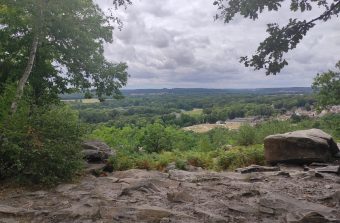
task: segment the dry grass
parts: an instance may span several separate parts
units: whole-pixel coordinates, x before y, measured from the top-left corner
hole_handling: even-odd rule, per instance
[[[81,100],[83,104],[89,104],[97,103],[101,102],[97,99],[83,99]]]
[[[231,130],[236,130],[240,128],[240,127],[243,123],[232,122],[228,122],[225,124],[203,124],[195,125],[183,128],[183,130],[188,131],[192,131],[198,133],[204,133],[209,131],[215,128],[220,128],[218,127],[227,128]]]
[[[192,116],[199,116],[203,114],[203,109],[194,109],[190,111],[184,111],[183,114],[186,114]]]

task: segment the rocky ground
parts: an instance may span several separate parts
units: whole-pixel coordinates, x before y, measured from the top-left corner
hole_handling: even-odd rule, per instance
[[[155,171],[133,170],[113,173],[103,177],[96,177],[88,174],[77,183],[71,184],[64,184],[49,190],[29,191],[21,189],[6,189],[3,185],[0,191],[0,223],[29,222],[77,222],[81,223],[100,222],[183,222],[187,223],[208,222],[268,222],[313,223],[340,222],[340,176],[335,173],[339,170],[334,167],[322,170],[318,165],[307,167],[290,167],[281,165],[277,168],[271,168],[253,167],[235,172],[223,172],[219,173],[202,171],[192,172],[177,170],[170,170],[167,174]]]

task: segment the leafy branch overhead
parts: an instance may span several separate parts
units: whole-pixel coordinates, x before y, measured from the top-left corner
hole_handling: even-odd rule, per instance
[[[323,12],[317,17],[309,21],[305,20],[301,21],[297,19],[290,19],[286,26],[281,27],[276,23],[268,24],[267,31],[269,35],[263,42],[261,42],[255,54],[249,58],[248,56],[241,57],[240,62],[244,63],[246,67],[252,67],[256,70],[265,69],[267,75],[273,74],[274,75],[278,74],[288,63],[284,56],[284,54],[296,47],[308,32],[312,28],[315,26],[317,21],[327,21],[334,17],[338,17],[340,10],[340,1],[338,0],[331,1],[323,0],[291,0],[290,5],[290,10],[294,12],[299,11],[301,12],[310,11],[315,7],[323,8]],[[256,20],[263,11],[277,11],[281,8],[284,1],[282,0],[261,0],[257,1],[241,0],[217,0],[213,3],[218,7],[218,12],[215,19],[221,19],[226,23],[230,23],[237,14],[249,19]]]

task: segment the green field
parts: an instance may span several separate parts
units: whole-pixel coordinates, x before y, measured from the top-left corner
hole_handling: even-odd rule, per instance
[[[195,107],[195,109],[188,111],[184,111],[183,114],[186,114],[192,116],[199,116],[203,114],[203,109],[196,109]]]

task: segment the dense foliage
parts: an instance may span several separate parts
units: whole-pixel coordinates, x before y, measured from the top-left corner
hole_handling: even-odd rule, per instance
[[[151,169],[164,170],[169,164],[174,162],[177,166],[185,169],[187,165],[217,170],[228,170],[252,164],[264,164],[263,139],[268,135],[303,129],[315,128],[319,128],[333,135],[336,139],[340,139],[340,115],[328,115],[319,120],[315,119],[302,118],[298,122],[294,121],[271,121],[262,123],[255,126],[244,125],[238,130],[230,130],[223,128],[217,128],[205,133],[201,133],[187,132],[179,128],[163,125],[159,123],[151,124],[144,127],[139,127],[127,126],[123,128],[111,127],[107,127],[103,126],[98,128],[92,133],[90,137],[103,140],[117,150],[117,156],[110,160],[116,170],[124,170],[132,168]]]
[[[75,174],[81,170],[82,164],[82,158],[80,154],[80,140],[83,134],[83,131],[79,124],[77,113],[69,108],[61,105],[53,105],[42,108],[35,105],[30,104],[30,100],[22,100],[20,103],[20,109],[13,115],[9,115],[8,106],[14,96],[14,90],[8,89],[3,96],[0,96],[0,106],[1,110],[0,117],[0,179],[12,178],[22,183],[54,184],[64,180],[70,180]]]
[[[245,91],[237,93],[223,92],[212,92],[208,90],[194,93],[187,89],[186,93],[179,90],[171,93],[165,93],[160,94],[146,93],[139,95],[132,95],[127,92],[125,98],[121,100],[107,100],[102,103],[81,103],[80,101],[71,103],[73,108],[79,111],[81,120],[87,123],[105,123],[119,127],[127,125],[144,126],[149,123],[153,123],[157,121],[167,125],[174,125],[182,127],[203,123],[214,123],[218,121],[223,121],[240,117],[254,116],[263,117],[269,117],[285,113],[285,112],[299,108],[310,110],[315,101],[313,95],[309,93],[295,94],[290,93],[276,94],[267,94],[250,93],[250,91]]]
[[[54,184],[64,180],[69,180],[81,169],[82,159],[80,151],[80,143],[83,131],[79,124],[78,113],[60,103],[58,94],[82,90],[93,89],[99,98],[105,96],[120,96],[119,89],[127,83],[127,67],[125,63],[114,63],[106,60],[104,56],[104,43],[111,43],[113,39],[112,32],[115,24],[121,25],[119,19],[114,16],[114,11],[106,15],[93,0],[22,0],[18,1],[8,0],[1,0],[0,5],[0,129],[0,179],[16,179],[20,182],[25,182],[47,184]],[[131,4],[131,0],[113,0],[113,9],[127,4]]]
[[[104,95],[120,95],[119,89],[127,83],[127,65],[123,63],[118,64],[107,61],[103,55],[104,51],[103,44],[112,42],[113,23],[118,20],[110,15],[108,17],[93,0],[53,0],[49,1],[41,0],[23,0],[19,1],[3,0],[0,4],[0,93],[2,93],[6,83],[18,83],[15,101],[20,99],[24,87],[28,84],[33,90],[35,98],[40,98],[47,94],[56,98],[58,94],[75,90],[92,88],[96,89],[96,93],[100,98]],[[120,6],[124,1],[113,1]]]
[[[321,74],[319,74],[315,77],[313,85],[313,89],[317,92],[316,98],[317,98],[319,108],[323,108],[328,107],[334,105],[340,105],[340,60],[336,65],[337,71],[334,71],[330,70]]]

